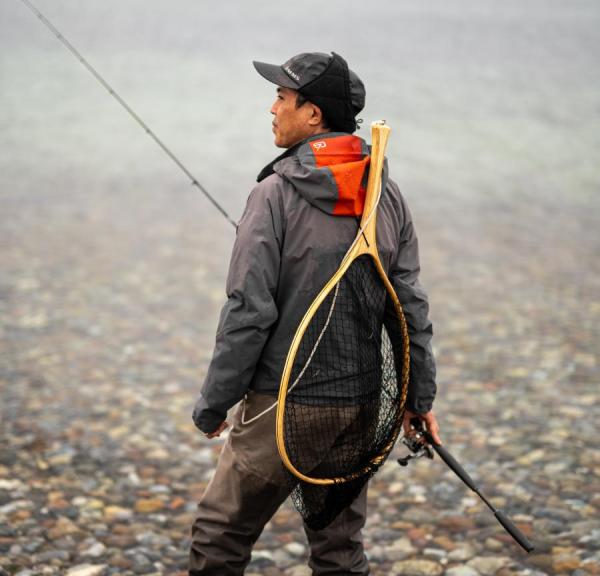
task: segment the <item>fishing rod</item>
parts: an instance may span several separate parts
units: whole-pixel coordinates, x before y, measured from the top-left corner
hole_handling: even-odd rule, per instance
[[[472,491],[476,493],[494,514],[497,520],[518,544],[528,553],[534,550],[534,546],[505,513],[494,506],[483,494],[467,472],[445,447],[436,443],[429,431],[423,429],[420,419],[415,418],[410,421],[416,433],[415,436],[403,438],[403,443],[413,452],[405,457],[397,459],[400,466],[406,466],[411,459],[425,456],[433,460],[433,449],[448,466]]]
[[[197,187],[208,199],[221,214],[237,229],[236,223],[216,200],[175,155],[110,85],[82,55],[64,36],[29,0],[21,0],[53,34],[97,80],[116,100],[186,175],[191,181],[192,185]]]

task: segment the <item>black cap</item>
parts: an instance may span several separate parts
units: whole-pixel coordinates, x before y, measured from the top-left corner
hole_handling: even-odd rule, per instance
[[[320,108],[332,130],[353,133],[356,129],[355,117],[365,106],[365,91],[364,84],[356,74],[348,68],[346,61],[333,51],[331,55],[316,53],[302,53],[291,58],[281,66],[254,61],[254,68],[266,79],[276,85],[296,90]]]

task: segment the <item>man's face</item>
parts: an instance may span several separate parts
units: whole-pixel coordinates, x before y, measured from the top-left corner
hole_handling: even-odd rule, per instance
[[[272,123],[275,136],[274,142],[277,147],[288,148],[311,135],[315,133],[314,118],[314,107],[308,102],[299,107],[296,106],[297,91],[283,87],[278,87],[277,92],[277,96],[270,110],[274,117]]]

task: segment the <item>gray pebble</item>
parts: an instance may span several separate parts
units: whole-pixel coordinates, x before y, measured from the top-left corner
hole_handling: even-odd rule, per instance
[[[297,557],[302,556],[306,553],[306,546],[296,542],[292,542],[285,545],[284,549],[290,554]]]
[[[50,561],[54,560],[65,561],[69,560],[71,555],[68,551],[62,550],[47,550],[49,551],[40,552],[34,556],[34,564],[43,564]]]
[[[428,560],[404,560],[399,562],[395,562],[392,567],[392,571],[397,574],[401,574],[404,576],[440,576],[444,569],[436,562]]]
[[[29,553],[33,553],[37,551],[41,548],[45,541],[40,538],[31,538],[23,544],[23,549]]]
[[[308,566],[302,565],[298,565],[292,567],[285,570],[285,576],[312,576],[313,572]]]
[[[148,531],[136,536],[136,540],[142,545],[148,547],[159,548],[170,545],[172,542],[170,538],[166,536],[158,534],[152,531]]]
[[[94,542],[86,549],[81,552],[81,556],[88,556],[94,558],[98,558],[102,556],[106,551],[106,547],[103,543],[99,542]]]
[[[506,557],[493,557],[479,557],[471,559],[467,564],[467,566],[475,570],[484,576],[493,576],[501,568],[507,565],[510,561],[510,559]]]
[[[450,561],[457,562],[455,561],[461,562],[466,561],[472,558],[476,553],[474,548],[470,543],[466,543],[450,551],[448,555],[448,560]]]
[[[384,547],[384,553],[387,558],[392,561],[397,561],[405,559],[409,557],[415,553],[415,549],[408,538],[402,538],[397,540],[390,545]]]
[[[292,566],[297,560],[293,557],[287,552],[283,549],[276,549],[272,554],[272,560],[275,565],[280,568],[286,568]]]
[[[17,535],[17,531],[12,527],[7,524],[3,523],[0,523],[0,537],[13,537]]]
[[[480,576],[479,571],[467,566],[463,565],[461,566],[457,566],[447,569],[443,576]]]

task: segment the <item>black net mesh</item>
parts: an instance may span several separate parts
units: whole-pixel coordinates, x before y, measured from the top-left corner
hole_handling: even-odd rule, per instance
[[[289,478],[293,485],[292,500],[310,528],[319,529],[329,524],[359,493],[368,480],[383,463],[399,431],[405,395],[401,381],[404,359],[402,324],[371,257],[364,254],[354,261],[346,273],[320,306],[310,322],[297,352],[288,386],[284,419],[284,440],[289,459],[299,472],[312,478],[337,479],[335,483],[323,486],[301,481],[290,473]]]

